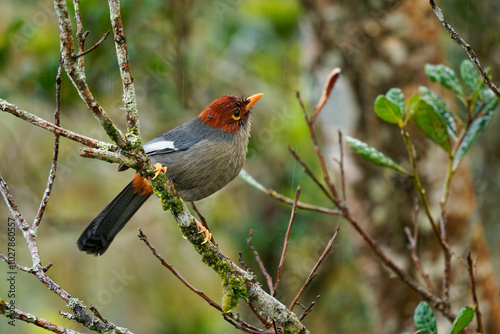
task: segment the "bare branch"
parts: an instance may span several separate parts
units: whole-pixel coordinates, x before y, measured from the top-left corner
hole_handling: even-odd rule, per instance
[[[253,246],[251,242],[252,240],[253,234],[253,230],[250,230],[249,235],[247,239],[247,244],[249,248],[253,254],[258,264],[260,269],[266,280],[269,289],[269,293],[274,296],[274,291],[273,282],[272,278],[269,273],[265,267],[261,258],[259,254],[255,248]]]
[[[318,295],[311,303],[309,307],[299,316],[299,319],[302,320],[312,311],[312,309],[317,302],[320,298],[320,295]]]
[[[417,252],[418,230],[418,214],[419,210],[417,205],[415,205],[414,214],[414,228],[413,235],[407,226],[404,230],[407,236],[408,242],[408,246],[407,246],[410,251],[412,260],[414,262],[415,266],[426,284],[428,289],[432,294],[436,295],[436,292],[429,277],[425,272],[422,266],[419,258]]]
[[[177,279],[178,279],[187,287],[202,298],[209,303],[209,305],[217,309],[218,311],[223,312],[222,307],[211,299],[205,294],[201,291],[197,289],[193,286],[185,279],[181,276],[173,266],[166,262],[160,254],[156,251],[155,247],[151,244],[147,238],[147,236],[143,233],[141,229],[139,229],[139,235],[140,240],[144,241],[144,242],[152,252],[157,259],[162,263],[162,265],[171,271]]]
[[[476,291],[476,286],[474,272],[474,267],[475,267],[472,259],[470,249],[467,254],[467,265],[470,283],[475,313],[477,325],[477,332],[480,333],[485,333],[483,327],[482,318],[482,314],[479,307],[479,304]]]
[[[220,305],[214,301],[201,291],[197,289],[190,283],[171,265],[164,260],[162,256],[158,253],[153,245],[149,241],[146,235],[145,235],[140,228],[138,237],[145,243],[152,252],[155,257],[161,262],[163,266],[170,270],[175,277],[181,281],[184,285],[203,299],[211,306],[213,307],[223,314],[224,318],[232,324],[239,329],[245,328],[245,331],[252,329],[249,333],[260,333],[261,331],[254,327],[235,317],[230,313],[225,313]],[[227,320],[231,318],[232,321]],[[239,325],[235,324],[236,321]]]
[[[297,202],[300,195],[301,189],[298,185],[296,192],[295,198],[293,203],[291,215],[286,233],[283,246],[282,252],[278,266],[276,279],[273,290],[273,296],[275,294],[280,282],[282,271],[289,243],[290,235],[293,223],[295,219]]]
[[[53,185],[56,175],[58,154],[59,150],[59,143],[60,135],[56,134],[55,135],[52,162],[47,182],[46,188],[44,193],[37,213],[34,220],[32,227],[35,231],[38,227],[40,223],[46,208],[52,189]],[[56,107],[54,115],[55,121],[55,126],[60,126],[60,91],[62,76],[62,68],[63,66],[62,59],[60,59],[58,70],[56,77]]]
[[[474,51],[466,41],[462,39],[459,35],[454,29],[447,21],[443,14],[441,9],[435,4],[434,0],[428,0],[436,16],[441,23],[449,33],[451,38],[461,46],[465,51],[482,77],[485,83],[496,96],[496,97],[500,99],[500,91],[490,78],[484,69]]]
[[[329,198],[333,197],[333,201],[335,205],[339,208],[342,206],[335,187],[330,177],[323,155],[320,150],[313,124],[313,119],[310,119],[307,115],[307,113],[299,93],[297,90],[296,96],[301,106],[303,113],[305,119],[308,126],[311,139],[314,148],[317,156],[319,160],[323,175],[324,180],[331,194]]]
[[[108,36],[111,31],[109,29],[101,38],[98,42],[96,42],[93,46],[88,49],[77,54],[72,54],[73,59],[74,58],[78,58],[83,56],[91,52],[97,48],[100,44],[104,42],[104,41]]]

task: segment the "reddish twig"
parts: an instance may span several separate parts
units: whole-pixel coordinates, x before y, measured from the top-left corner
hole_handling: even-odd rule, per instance
[[[316,275],[316,272],[319,267],[327,255],[331,248],[340,228],[340,224],[339,223],[334,233],[328,242],[326,246],[318,260],[315,265],[312,269],[306,280],[301,288],[293,300],[289,308],[290,312],[294,307],[298,300],[301,296],[312,280]]]
[[[254,327],[248,324],[244,325],[243,325],[238,322],[233,318],[228,315],[230,314],[222,313],[223,318],[237,329],[248,333],[256,333],[254,334],[264,333],[264,331],[260,329],[256,328],[257,329],[251,328]]]
[[[266,280],[269,290],[270,295],[274,295],[274,291],[273,282],[272,278],[265,267],[261,258],[259,254],[255,248],[253,246],[251,242],[252,240],[253,234],[253,230],[251,229],[249,233],[249,237],[247,239],[247,244],[249,248],[253,254],[258,264],[260,269]]]
[[[197,289],[190,283],[171,265],[164,260],[162,256],[158,253],[153,245],[149,241],[146,235],[145,235],[140,228],[138,237],[143,241],[152,252],[155,257],[160,261],[162,265],[172,272],[173,275],[178,279],[189,289],[205,300],[208,304],[216,309],[223,314],[224,318],[229,317],[234,321],[235,321],[244,328],[250,328],[254,327],[246,323],[238,318],[234,317],[231,313],[225,313],[220,305],[214,301],[204,293],[200,290]],[[234,325],[234,323],[230,321],[230,323]],[[250,332],[253,333],[254,331]]]
[[[320,295],[318,295],[311,303],[309,307],[305,310],[304,311],[299,317],[299,319],[303,320],[312,310],[312,309],[317,302],[320,298]]]
[[[475,280],[474,273],[474,264],[472,259],[470,249],[467,254],[467,265],[470,283],[475,313],[477,326],[477,332],[480,333],[485,333],[483,327],[482,319],[482,315],[479,306],[478,298],[477,297]]]
[[[179,274],[175,268],[165,261],[161,255],[156,251],[155,247],[151,244],[147,238],[147,236],[143,233],[141,229],[139,229],[139,233],[138,237],[145,243],[152,252],[157,259],[161,262],[163,266],[170,270],[174,275],[177,278],[187,287],[192,291],[198,295],[203,299],[208,302],[208,304],[217,309],[218,311],[223,312],[222,307],[217,303],[211,299],[205,294],[201,291],[197,289],[193,286],[185,279]]]
[[[83,56],[91,52],[96,49],[99,45],[103,43],[104,41],[108,36],[111,31],[109,29],[93,46],[88,49],[78,53],[79,54],[72,54],[73,59],[74,58],[78,58]]]
[[[294,203],[292,209],[291,215],[286,233],[283,246],[282,252],[278,266],[276,280],[274,286],[272,295],[274,296],[279,285],[281,277],[283,267],[288,247],[291,230],[296,214],[296,207],[298,199],[300,195],[301,189],[300,191],[300,186],[297,187]]]
[[[314,148],[320,164],[323,175],[324,180],[333,198],[333,201],[336,206],[340,208],[342,206],[339,199],[336,188],[331,179],[323,155],[320,150],[313,124],[313,119],[308,116],[299,92],[297,92],[296,95],[302,109],[304,117],[308,126],[311,139]]]
[[[247,304],[254,314],[265,327],[269,329],[270,328],[274,326],[275,326],[274,322],[272,318],[267,318],[260,314],[256,307],[247,301],[246,302]]]

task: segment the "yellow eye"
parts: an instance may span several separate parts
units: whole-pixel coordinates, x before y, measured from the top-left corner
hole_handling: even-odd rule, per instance
[[[239,109],[235,109],[233,112],[232,118],[235,120],[239,120],[241,117],[240,111]]]

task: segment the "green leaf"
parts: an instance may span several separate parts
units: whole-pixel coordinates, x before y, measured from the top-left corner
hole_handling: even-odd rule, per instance
[[[443,148],[446,152],[450,153],[451,147],[446,124],[443,118],[440,113],[435,110],[431,105],[424,100],[421,99],[413,116],[413,119],[419,129],[426,134],[427,137]]]
[[[374,109],[376,114],[383,120],[390,123],[395,123],[399,124],[402,119],[402,111],[399,106],[399,105],[394,102],[383,95],[379,95],[376,99],[374,105]]]
[[[493,116],[493,111],[490,111],[483,116],[478,118],[471,122],[470,126],[468,128],[462,141],[457,149],[453,162],[452,171],[455,171],[458,167],[460,163],[469,149],[482,132],[486,129],[490,122]]]
[[[426,64],[424,68],[425,73],[429,78],[431,82],[439,82],[443,86],[451,90],[460,97],[464,98],[465,97],[462,85],[460,83],[454,71],[450,68],[444,65],[440,64],[436,65]]]
[[[345,140],[354,152],[360,156],[364,159],[382,167],[387,167],[397,171],[404,174],[409,174],[406,170],[395,162],[390,158],[381,152],[365,143],[357,139],[352,137],[346,136]]]
[[[458,334],[469,325],[472,320],[474,316],[475,310],[470,307],[466,306],[461,309],[455,319],[453,323],[452,327],[450,331],[450,334]]]
[[[405,99],[401,89],[397,88],[391,88],[385,95],[388,100],[389,98],[389,100],[397,105],[400,111],[401,115],[402,115],[405,109]]]
[[[456,124],[453,118],[454,116],[457,117],[453,112],[439,96],[433,92],[428,88],[424,86],[420,86],[419,90],[423,95],[422,99],[426,101],[430,105],[440,114],[445,122],[448,133],[452,138],[456,138]]]
[[[416,306],[414,314],[414,322],[416,327],[424,334],[437,334],[437,329],[436,320],[433,312],[431,308],[427,303],[422,301]]]
[[[405,117],[405,123],[408,122],[409,119],[411,119],[417,108],[420,101],[420,97],[419,95],[415,93],[408,101],[408,108]]]
[[[466,86],[475,89],[479,88],[484,82],[476,69],[471,61],[467,59],[464,59],[461,64],[460,67],[460,74]]]

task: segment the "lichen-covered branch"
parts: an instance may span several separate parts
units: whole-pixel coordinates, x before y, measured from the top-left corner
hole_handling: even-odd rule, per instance
[[[130,141],[132,139],[140,142],[140,133],[138,117],[138,113],[135,90],[131,73],[128,52],[122,19],[120,9],[120,0],[109,0],[110,15],[111,23],[113,29],[117,60],[118,61],[123,89],[123,96],[124,106],[127,116],[128,133],[127,134]]]
[[[118,151],[117,147],[111,144],[104,142],[79,134],[56,125],[24,110],[15,105],[8,102],[0,98],[0,110],[11,114],[39,127],[43,128],[53,133],[90,147],[104,149],[112,151]]]
[[[74,51],[74,41],[72,33],[71,23],[66,2],[65,0],[53,0],[59,23],[61,48],[61,56],[63,60],[64,68],[74,85],[78,93],[89,109],[98,120],[105,131],[115,144],[122,148],[128,148],[128,143],[126,138],[123,134],[114,124],[102,107],[97,103],[86,82],[85,72],[77,66],[78,60],[73,57]]]

